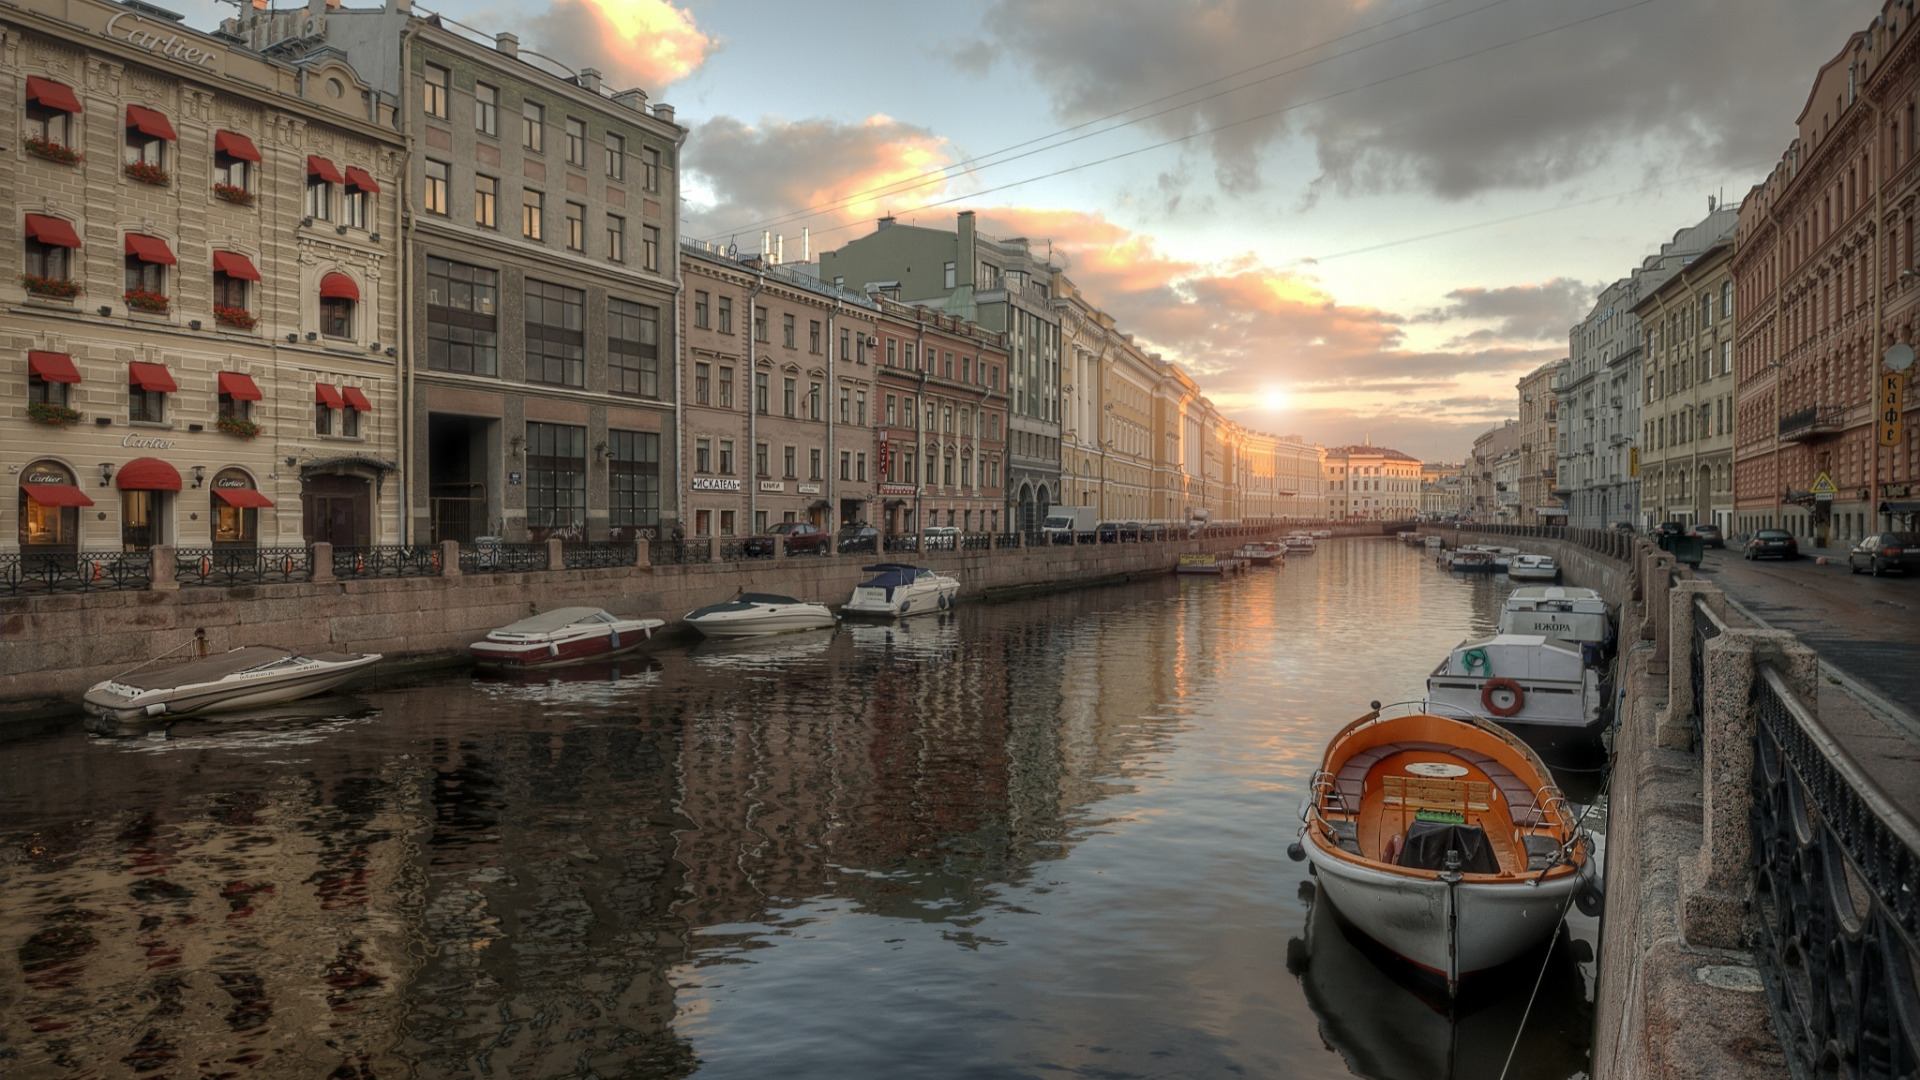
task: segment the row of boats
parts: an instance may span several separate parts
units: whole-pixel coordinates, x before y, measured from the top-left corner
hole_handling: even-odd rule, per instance
[[[1380,703],[1332,737],[1302,801],[1300,832],[1288,855],[1308,861],[1324,896],[1347,922],[1387,950],[1443,980],[1450,998],[1466,975],[1494,969],[1527,953],[1557,932],[1570,904],[1597,915],[1603,896],[1592,837],[1535,749],[1598,743],[1613,645],[1612,622],[1603,600],[1593,590],[1525,585],[1507,597],[1496,635],[1462,641],[1428,677],[1426,699],[1383,708]]]
[[[1286,556],[1312,554],[1316,549],[1316,537],[1324,534],[1305,531],[1296,531],[1279,540],[1251,541],[1228,554],[1202,553],[1183,554],[1175,566],[1176,575],[1231,576],[1252,568],[1282,565]]]

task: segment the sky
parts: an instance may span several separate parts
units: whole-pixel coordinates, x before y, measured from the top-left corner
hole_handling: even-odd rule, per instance
[[[878,217],[950,229],[958,210],[976,210],[983,233],[1027,237],[1146,347],[1188,370],[1222,411],[1245,426],[1331,445],[1368,441],[1430,460],[1463,458],[1474,436],[1516,412],[1514,382],[1567,352],[1567,335],[1601,290],[1709,211],[1709,198],[1738,201],[1780,159],[1819,68],[1880,10],[1862,0],[950,0],[942,5],[776,0],[415,0],[488,32],[512,30],[531,48],[672,105],[689,132],[683,160],[684,235],[759,251],[765,232],[783,234],[787,260],[833,248],[871,231]],[[191,0],[188,21],[207,28],[230,9]]]

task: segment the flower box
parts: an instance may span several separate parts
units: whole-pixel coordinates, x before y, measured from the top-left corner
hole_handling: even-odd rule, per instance
[[[246,310],[215,305],[213,309],[215,320],[221,324],[242,329],[252,329],[257,323],[258,317]]]
[[[213,187],[213,191],[217,198],[236,205],[249,206],[253,204],[256,196],[251,192],[241,187],[217,183]]]
[[[82,419],[82,414],[76,410],[60,405],[43,402],[30,402],[27,407],[27,415],[31,421],[54,426],[63,426],[76,423]]]
[[[242,417],[222,414],[216,419],[216,428],[220,431],[240,437],[250,439],[256,437],[260,432],[261,428],[258,423]]]
[[[21,276],[21,282],[26,291],[34,296],[64,299],[70,299],[82,292],[80,282],[69,279],[44,277],[37,275],[26,274]]]
[[[31,155],[53,162],[66,165],[75,165],[84,158],[80,151],[52,141],[40,136],[29,136],[25,141],[25,148]]]
[[[126,291],[124,297],[125,301],[131,310],[158,314],[164,314],[168,312],[170,304],[170,298],[150,290],[138,288]]]
[[[143,161],[128,163],[125,169],[126,175],[140,182],[157,186],[168,186],[170,182],[170,174],[162,167],[154,163]]]

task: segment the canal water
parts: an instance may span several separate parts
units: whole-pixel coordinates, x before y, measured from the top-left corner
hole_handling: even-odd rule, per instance
[[[1575,916],[1553,948],[1471,989],[1452,1010],[1313,905],[1306,865],[1287,860],[1301,795],[1328,737],[1369,705],[1418,697],[1426,674],[1463,635],[1490,631],[1506,582],[1449,575],[1422,552],[1387,540],[1341,540],[1234,581],[1165,579],[1001,603],[964,603],[950,615],[731,645],[671,645],[641,660],[534,681],[490,681],[459,673],[319,700],[266,721],[185,722],[146,738],[90,739],[73,724],[0,742],[0,1075],[38,1077],[1386,1077],[1501,1076],[1562,1079],[1589,1074],[1594,922]],[[1570,792],[1593,791],[1598,774],[1567,774]]]

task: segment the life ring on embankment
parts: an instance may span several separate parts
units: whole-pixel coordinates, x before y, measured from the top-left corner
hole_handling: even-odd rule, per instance
[[[1503,718],[1515,715],[1525,706],[1525,691],[1513,678],[1497,677],[1486,680],[1482,687],[1480,697],[1482,704],[1492,715]],[[1495,703],[1495,692],[1504,690],[1511,695],[1511,703],[1504,706]]]

